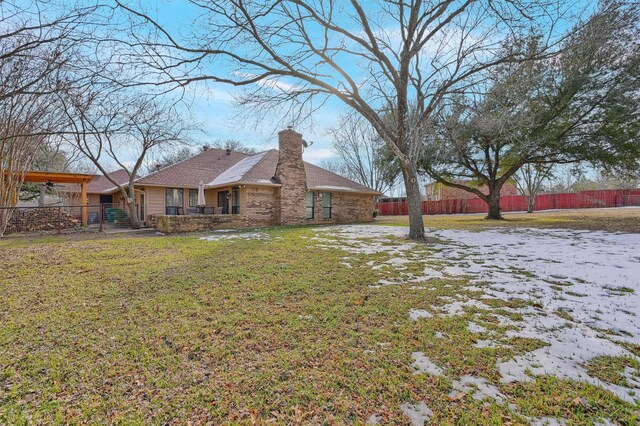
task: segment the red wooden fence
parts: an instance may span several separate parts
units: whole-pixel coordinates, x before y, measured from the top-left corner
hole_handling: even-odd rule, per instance
[[[534,210],[602,208],[609,207],[640,206],[640,189],[635,190],[592,190],[573,193],[543,194],[536,196]],[[422,201],[423,214],[431,214],[484,213],[488,212],[488,206],[484,201],[478,198],[470,199],[453,199],[434,201]],[[392,202],[381,201],[375,205],[381,215],[408,215],[408,205],[406,201]],[[526,196],[501,196],[501,207],[504,212],[527,211],[528,201]]]

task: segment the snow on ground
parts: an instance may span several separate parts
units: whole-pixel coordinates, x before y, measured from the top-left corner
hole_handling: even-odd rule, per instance
[[[440,376],[443,374],[443,370],[429,359],[423,352],[413,352],[412,356],[415,362],[412,365],[416,371],[415,370],[414,374],[426,373],[430,374],[434,376]]]
[[[404,403],[400,407],[402,411],[410,420],[412,426],[423,426],[433,415],[433,411],[429,408],[428,408],[424,402],[419,402],[418,404],[414,404]]]
[[[218,230],[212,235],[199,238],[200,240],[213,241],[227,240],[242,239],[246,239],[250,240],[254,239],[261,240],[265,240],[270,238],[269,234],[261,232],[239,232],[236,230]]]
[[[349,252],[365,254],[386,253],[391,258],[383,263],[369,262],[372,268],[395,267],[397,279],[372,283],[372,288],[388,285],[415,284],[410,288],[429,288],[426,282],[433,278],[464,276],[468,278],[473,290],[485,293],[477,300],[462,296],[431,312],[413,309],[409,314],[412,321],[431,315],[459,316],[470,306],[491,310],[482,300],[496,298],[504,300],[523,299],[536,302],[534,306],[512,310],[524,316],[524,320],[517,322],[501,317],[501,323],[517,326],[507,335],[536,338],[548,342],[547,346],[503,362],[497,366],[504,382],[532,380],[527,372],[589,382],[607,389],[630,402],[640,399],[640,384],[634,372],[624,372],[632,389],[605,383],[588,375],[582,365],[598,355],[632,355],[617,342],[640,343],[640,235],[585,231],[549,229],[495,229],[476,232],[460,230],[428,230],[427,235],[441,241],[429,246],[435,249],[428,260],[415,253],[418,244],[405,240],[391,245],[388,236],[405,237],[408,231],[405,227],[369,225],[346,225],[323,228],[314,239],[324,246],[341,248]],[[425,272],[417,275],[404,272],[409,262],[422,262]],[[483,332],[482,328],[471,322],[470,331]],[[492,347],[492,340],[482,340],[482,346]],[[409,405],[402,409],[409,415]]]
[[[505,402],[506,398],[496,387],[488,383],[486,379],[468,375],[464,375],[458,380],[453,381],[453,390],[450,396],[454,398],[457,392],[472,392],[472,398],[479,400],[493,399],[497,402],[501,403]]]

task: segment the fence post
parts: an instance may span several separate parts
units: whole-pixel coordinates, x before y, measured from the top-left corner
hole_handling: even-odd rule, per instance
[[[100,222],[100,227],[99,229],[101,233],[103,230],[103,222],[104,218],[103,207],[103,203],[99,204],[99,213],[98,211]]]
[[[60,234],[61,234],[61,206],[58,206],[58,222],[57,233]]]

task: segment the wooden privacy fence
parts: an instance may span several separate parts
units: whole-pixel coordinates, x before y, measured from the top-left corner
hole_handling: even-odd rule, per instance
[[[634,206],[640,206],[640,189],[634,190],[592,190],[573,193],[542,194],[535,197],[534,210],[576,209]],[[484,201],[478,198],[468,199],[450,199],[434,201],[423,201],[422,206],[423,214],[449,214],[488,213],[488,206]],[[528,205],[528,197],[517,195],[519,196],[502,196],[500,204],[503,212],[527,211]],[[387,202],[380,201],[375,205],[380,215],[408,215],[408,204],[404,201]]]

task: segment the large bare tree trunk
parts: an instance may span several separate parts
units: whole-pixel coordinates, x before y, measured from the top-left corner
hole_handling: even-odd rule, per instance
[[[528,198],[528,206],[527,213],[533,213],[535,205],[535,195],[529,195]]]
[[[497,185],[489,188],[488,202],[488,213],[485,219],[494,220],[499,220],[503,219],[501,212],[500,203],[500,194],[502,185]]]
[[[408,205],[409,221],[410,228],[409,235],[410,239],[421,241],[425,240],[425,234],[422,211],[422,196],[418,179],[417,169],[416,166],[409,164],[410,165],[401,164],[401,167],[405,184]]]
[[[129,212],[131,224],[132,229],[140,229],[141,227],[140,220],[138,214],[135,197],[135,191],[134,186],[130,184],[128,190],[127,199],[127,203],[129,208]]]
[[[129,212],[130,216],[131,225],[132,229],[140,229],[140,226],[141,227],[139,218],[137,214],[137,208],[134,197],[132,200],[131,197],[128,201]]]

